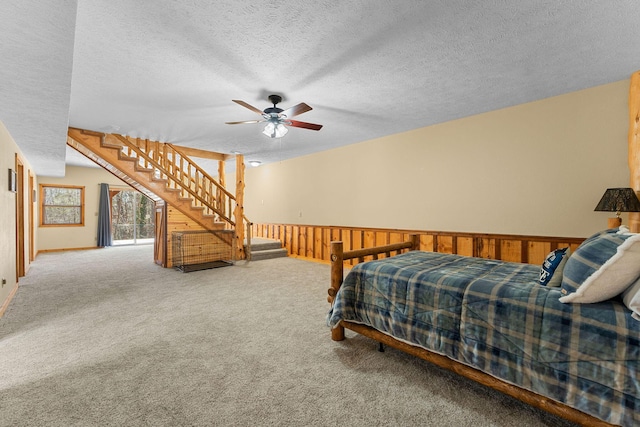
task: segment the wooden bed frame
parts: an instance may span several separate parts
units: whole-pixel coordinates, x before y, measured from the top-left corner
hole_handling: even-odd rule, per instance
[[[611,426],[613,425],[592,416],[551,399],[500,380],[479,370],[436,353],[399,341],[388,335],[382,333],[371,327],[346,321],[341,321],[340,325],[332,330],[332,339],[337,342],[345,339],[344,329],[346,328],[377,341],[415,356],[515,398],[529,405],[573,422],[587,426]],[[359,262],[365,261],[365,257],[376,259],[382,254],[389,257],[407,250],[413,250],[419,247],[419,236],[411,235],[410,241],[377,247],[348,251],[343,251],[343,244],[340,240],[331,242],[331,286],[328,290],[328,300],[331,305],[343,281],[344,273],[343,261],[355,259]]]

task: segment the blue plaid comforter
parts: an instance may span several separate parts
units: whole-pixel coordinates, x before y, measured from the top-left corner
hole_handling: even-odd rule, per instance
[[[564,304],[557,301],[561,295],[559,289],[540,286],[538,282],[539,266],[436,253],[415,251],[389,258],[356,265],[346,277],[329,314],[328,323],[333,328],[342,320],[368,325],[399,340],[439,353],[483,371],[497,378],[555,400],[611,423],[626,426],[640,425],[640,322],[631,317],[631,312],[618,300],[594,304]]]

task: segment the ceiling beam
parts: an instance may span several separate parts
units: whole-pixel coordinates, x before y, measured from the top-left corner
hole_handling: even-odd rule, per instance
[[[214,152],[206,150],[199,149],[187,147],[180,145],[175,144],[177,148],[185,154],[190,157],[196,157],[215,160],[224,161],[234,157],[226,154]]]

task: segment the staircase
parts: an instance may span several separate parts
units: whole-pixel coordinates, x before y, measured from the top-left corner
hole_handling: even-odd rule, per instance
[[[236,241],[235,247],[236,259],[245,259],[245,248],[243,244],[245,232],[250,233],[250,223],[243,213],[240,201],[203,170],[181,150],[171,144],[133,138],[115,134],[105,134],[79,129],[69,128],[66,143],[155,201],[163,200],[177,210],[206,230],[231,229],[235,231]]]
[[[251,260],[254,261],[285,257],[289,256],[286,249],[282,247],[281,241],[277,240],[262,238],[253,238],[251,241]]]

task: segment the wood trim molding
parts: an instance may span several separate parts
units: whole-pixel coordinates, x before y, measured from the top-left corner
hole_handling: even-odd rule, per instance
[[[0,318],[3,316],[16,293],[17,293],[19,286],[17,282],[10,292],[0,308]]]
[[[46,249],[38,250],[37,254],[55,252],[75,251],[82,250],[84,250],[103,249],[103,247],[100,247],[97,246],[93,247],[88,247],[68,248],[50,249]]]

